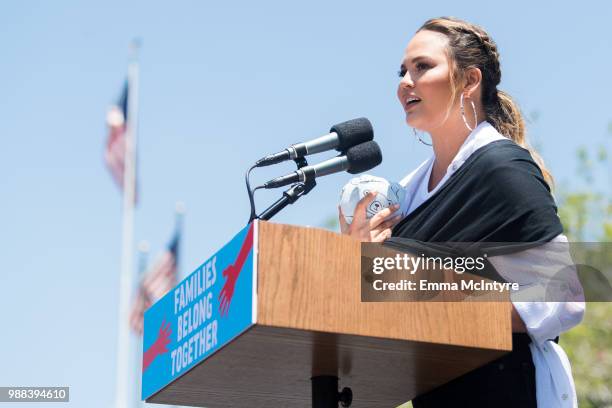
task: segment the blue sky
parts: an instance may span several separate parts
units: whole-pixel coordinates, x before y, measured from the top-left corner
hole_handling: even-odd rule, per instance
[[[200,1],[144,2],[12,1],[0,6],[0,108],[2,149],[0,163],[2,260],[0,314],[4,326],[0,343],[0,385],[71,385],[71,406],[106,407],[113,403],[122,200],[103,163],[106,109],[118,96],[126,71],[128,44],[133,37],[142,38],[139,152],[140,204],[136,213],[136,240],[149,240],[154,254],[170,239],[175,201],[184,201],[187,208],[182,256],[182,274],[190,272],[245,225],[249,209],[242,176],[249,165],[263,155],[326,133],[332,124],[363,115],[371,119],[385,162],[371,173],[397,181],[428,156],[431,150],[415,140],[395,95],[401,54],[412,33],[428,18],[450,14],[483,25],[495,39],[502,55],[502,89],[514,96],[528,117],[537,112],[538,121],[528,126],[556,180],[576,186],[574,151],[579,145],[600,143],[612,118],[612,37],[609,32],[611,6],[604,2],[586,1],[579,6],[534,2],[382,2],[313,0],[308,2],[208,2]],[[339,191],[349,175],[334,175],[320,181],[316,190],[276,218],[280,222],[317,226],[336,212]],[[256,182],[293,170],[288,163],[254,173]],[[277,190],[256,195],[261,209],[278,197]]]

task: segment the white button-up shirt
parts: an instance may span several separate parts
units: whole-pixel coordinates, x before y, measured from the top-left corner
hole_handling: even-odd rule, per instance
[[[538,290],[544,288],[550,277],[546,272],[551,270],[551,261],[558,265],[573,265],[572,259],[563,243],[567,243],[567,238],[562,233],[551,241],[550,247],[545,250],[535,248],[512,254],[488,258],[500,275],[509,282],[519,282],[519,290],[511,294],[513,304],[524,323],[531,339],[530,348],[536,372],[536,391],[538,407],[555,407],[572,408],[577,407],[577,398],[569,361],[563,349],[552,340],[579,323],[583,317],[585,306],[582,288],[577,279],[570,279],[566,292],[556,295],[555,300],[566,300],[561,302],[531,301],[538,298]],[[401,204],[400,210],[404,216],[408,215],[434,194],[463,164],[476,150],[494,141],[505,139],[492,125],[485,121],[476,127],[466,139],[448,167],[445,175],[432,191],[428,191],[428,185],[435,157],[433,155],[399,182],[406,191],[405,201]]]

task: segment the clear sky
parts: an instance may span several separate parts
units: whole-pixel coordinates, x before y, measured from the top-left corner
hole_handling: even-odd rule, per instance
[[[498,44],[502,58],[502,88],[515,97],[528,117],[539,117],[528,129],[557,180],[574,185],[576,146],[603,141],[612,115],[612,36],[609,31],[612,9],[608,2],[586,1],[570,3],[525,1],[497,2],[319,1],[298,2],[100,1],[5,1],[0,8],[0,139],[0,215],[2,259],[0,311],[0,385],[71,385],[71,407],[108,407],[113,403],[121,236],[121,197],[103,162],[106,110],[118,96],[125,76],[129,41],[136,36],[142,39],[139,152],[139,187],[141,201],[136,213],[136,240],[150,240],[153,255],[170,239],[175,201],[185,201],[187,210],[182,251],[182,275],[189,273],[245,225],[249,212],[242,174],[260,156],[326,133],[332,124],[364,115],[372,121],[385,161],[371,173],[397,181],[432,153],[429,148],[418,143],[404,121],[404,113],[396,98],[397,72],[404,47],[414,31],[428,18],[450,14],[485,26]],[[351,176],[344,174],[323,178],[314,192],[278,216],[275,221],[318,226],[335,213],[340,189]],[[293,170],[289,163],[255,173],[256,182]],[[276,199],[280,191],[256,195],[260,210]]]

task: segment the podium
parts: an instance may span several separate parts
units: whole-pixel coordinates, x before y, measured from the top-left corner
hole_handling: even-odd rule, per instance
[[[195,293],[188,277],[145,314],[144,350],[158,349],[157,355],[143,373],[143,398],[150,403],[210,407],[301,407],[312,406],[312,378],[338,378],[340,388],[351,387],[353,399],[351,407],[394,407],[497,358],[512,350],[511,323],[511,304],[507,302],[361,302],[361,243],[351,238],[325,230],[256,221],[237,236],[234,244],[216,254],[216,272],[209,259],[196,272],[202,294],[213,310],[200,326],[204,335],[186,344],[187,318],[194,323],[193,312],[175,321],[166,317],[173,311],[179,317],[188,306],[181,308],[181,285]],[[224,325],[244,310],[240,318],[246,322],[225,340],[221,339]],[[162,349],[159,342],[160,322],[171,322],[172,334]],[[232,278],[235,285],[228,310],[227,291],[221,293]],[[212,347],[214,330],[218,330],[217,347]],[[233,275],[238,267],[242,269],[236,280]],[[205,308],[199,308],[200,321]]]

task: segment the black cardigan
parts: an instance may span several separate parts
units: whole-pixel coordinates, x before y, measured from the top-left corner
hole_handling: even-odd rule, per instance
[[[392,237],[383,244],[404,251],[422,253],[432,256],[478,256],[484,253],[493,256],[516,252],[536,246],[549,241],[563,232],[553,197],[539,167],[534,161],[528,151],[509,140],[500,140],[488,144],[475,151],[441,188],[393,228]],[[497,273],[490,263],[486,261],[487,267],[479,275],[499,281],[505,281]]]
[[[528,151],[509,140],[500,140],[488,144],[475,151],[440,189],[394,227],[391,241],[401,238],[425,242],[437,242],[522,243],[547,242],[563,232],[553,197],[539,167],[534,161]]]

